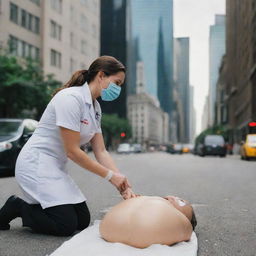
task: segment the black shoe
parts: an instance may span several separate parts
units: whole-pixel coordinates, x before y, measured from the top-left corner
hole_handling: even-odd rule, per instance
[[[8,198],[8,199],[0,211],[0,230],[9,230],[10,228],[9,222],[16,218],[21,216],[21,208],[24,201],[14,195]]]

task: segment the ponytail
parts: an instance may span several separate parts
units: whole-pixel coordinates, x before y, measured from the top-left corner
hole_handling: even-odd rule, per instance
[[[79,70],[74,73],[69,81],[61,87],[57,89],[53,92],[52,97],[56,94],[63,89],[75,86],[82,86],[86,81],[88,82],[89,75],[89,71],[87,70]]]

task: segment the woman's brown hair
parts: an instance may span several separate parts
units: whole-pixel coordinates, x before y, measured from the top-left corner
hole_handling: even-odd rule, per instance
[[[79,70],[74,73],[69,81],[61,87],[55,90],[53,94],[52,93],[52,97],[61,90],[67,88],[75,86],[82,86],[85,82],[89,83],[94,80],[94,79],[99,71],[105,72],[104,73],[108,76],[113,75],[121,71],[125,73],[125,66],[119,61],[115,58],[111,56],[102,56],[98,58],[90,65],[90,66],[88,70]]]

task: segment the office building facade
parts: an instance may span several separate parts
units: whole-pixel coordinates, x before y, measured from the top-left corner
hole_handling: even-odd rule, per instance
[[[101,55],[108,55],[113,56],[123,63],[127,68],[127,41],[126,20],[127,20],[126,16],[127,10],[126,8],[127,4],[127,0],[107,0],[109,1],[101,0],[101,38],[100,36],[101,43],[101,50],[100,48]],[[103,112],[109,114],[118,114],[119,117],[126,118],[126,108],[127,92],[129,84],[125,81],[126,82],[123,84],[120,96],[112,102],[105,102],[99,99]]]
[[[162,0],[160,5],[158,0],[150,0],[150,4],[148,0],[136,0],[130,1],[131,15],[131,34],[134,45],[137,45],[134,51],[136,51],[139,59],[133,61],[143,61],[145,68],[145,91],[160,101],[161,107],[165,112],[170,113],[172,104],[173,58],[173,0]],[[165,77],[162,81],[160,77],[163,71]],[[134,67],[137,63],[131,62],[130,65]],[[159,65],[161,66],[161,70],[159,70]]]
[[[21,58],[29,57],[39,61],[42,67],[44,74],[54,74],[56,79],[64,83],[69,80],[73,72],[80,69],[87,69],[93,60],[99,56],[100,52],[100,0],[94,0],[90,1],[84,0],[77,1],[59,0],[44,1],[40,0],[26,0],[22,1],[14,0],[6,0],[0,2],[0,44],[2,48],[9,49],[10,53]]]
[[[145,91],[145,87],[144,62],[137,62],[136,68],[137,70],[136,93],[128,96],[127,106],[128,112],[128,120],[131,125],[132,129],[132,138],[133,142],[142,144],[145,149],[152,145],[157,146],[168,143],[168,138],[169,118],[168,113],[166,113],[161,109],[157,100]]]
[[[175,38],[174,41],[174,79],[175,83],[182,106],[182,112],[183,110],[182,116],[180,113],[180,122],[182,122],[182,126],[183,128],[179,138],[180,142],[187,143],[190,141],[190,91],[189,84],[190,86],[189,79],[189,64],[190,60],[189,55],[189,38]]]
[[[219,73],[219,69],[221,65],[221,62],[222,58],[226,51],[225,35],[226,31],[225,24],[225,15],[216,15],[215,18],[215,24],[210,26],[209,50],[209,100],[208,105],[209,103],[208,111],[209,109],[208,116],[208,125],[209,127],[213,125],[214,123],[214,115],[216,110],[215,105],[216,107],[216,87]]]
[[[228,0],[226,1],[227,31],[226,40],[227,44],[226,63],[226,76],[225,91],[228,108],[228,127],[230,131],[230,142],[239,143],[249,131],[248,124],[253,121],[256,121],[256,4],[254,0],[243,1],[245,2]]]

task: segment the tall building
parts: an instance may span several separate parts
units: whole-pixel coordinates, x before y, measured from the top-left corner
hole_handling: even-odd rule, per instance
[[[203,109],[202,118],[201,125],[201,129],[202,131],[208,128],[208,123],[209,109],[208,111],[209,103],[208,105],[209,100],[209,96],[208,94],[205,98],[205,101]]]
[[[189,122],[189,141],[190,143],[194,143],[196,132],[196,111],[194,105],[194,86],[191,86],[190,84],[189,89]]]
[[[156,98],[160,97],[159,100],[164,111],[170,113],[172,104],[172,96],[173,64],[173,0],[162,0],[160,5],[158,0],[150,0],[150,4],[148,0],[134,0],[130,2],[132,22],[131,23],[131,34],[133,42],[137,42],[137,49],[135,49],[139,54],[140,59],[145,65],[145,91]],[[159,74],[158,66],[160,62],[162,67],[162,72],[165,72],[165,81],[159,79],[158,72]],[[129,63],[134,67],[137,63]],[[159,43],[162,47],[160,52],[159,50]],[[160,94],[165,91],[165,94]],[[159,54],[162,58],[161,60]]]
[[[256,4],[254,0],[242,1],[244,2],[238,1],[227,0],[226,4],[227,28],[227,35],[226,40],[227,44],[226,61],[226,81],[224,89],[225,91],[228,110],[228,126],[230,133],[229,142],[239,143],[249,131],[248,123],[252,121],[256,121]]]
[[[157,100],[145,91],[145,79],[144,66],[143,62],[137,62],[136,69],[137,69],[136,94],[129,95],[127,103],[128,115],[128,119],[131,125],[132,129],[132,138],[133,142],[140,143],[146,148],[152,145],[158,146],[159,145],[168,143],[168,136],[169,118],[168,114],[161,109]]]
[[[159,38],[158,42],[157,63],[157,80],[158,84],[157,89],[157,97],[163,110],[169,113],[172,108],[171,109],[171,104],[173,104],[173,96],[171,93],[171,88],[173,91],[173,85],[172,88],[171,87],[167,86],[169,82],[168,77],[168,71],[170,71],[166,68],[169,67],[166,64],[167,58],[165,55],[164,39],[163,30],[163,26],[162,17],[160,17],[159,20]]]
[[[216,97],[216,108],[214,122],[217,125],[221,125],[227,128],[228,129],[227,125],[228,119],[228,108],[227,95],[225,90],[227,81],[226,77],[227,73],[227,66],[226,55],[224,55],[222,59],[221,68],[220,66],[219,73],[219,77],[217,82]]]
[[[177,83],[174,84],[173,97],[173,109],[171,117],[171,123],[170,121],[171,126],[170,131],[171,129],[170,141],[173,143],[177,143],[182,141],[185,133],[184,130],[185,129],[184,124],[184,113],[183,106],[180,95],[179,94]]]
[[[209,103],[209,107],[208,126],[212,126],[214,123],[214,118],[216,98],[216,86],[217,82],[222,58],[226,51],[225,40],[225,15],[216,15],[215,18],[215,24],[210,26],[209,50]]]
[[[189,38],[183,38],[175,38],[174,43],[174,79],[179,96],[181,101],[183,114],[182,113],[183,119],[179,119],[183,124],[183,134],[180,134],[180,142],[187,143],[190,141],[190,92],[189,83],[190,85],[189,78],[189,60],[190,62],[189,55]]]
[[[113,56],[122,62],[127,67],[127,60],[126,53],[127,49],[126,14],[126,0],[107,0],[109,1],[102,0],[101,3],[101,50],[100,48],[101,55],[109,55]],[[126,81],[122,87],[121,93],[119,97],[115,100],[111,102],[105,102],[99,99],[103,112],[111,114],[116,113],[120,117],[126,118],[126,102],[128,86],[129,86]]]
[[[84,0],[79,1],[57,0],[46,1],[38,0],[25,0],[23,1],[13,0],[0,1],[0,45],[4,48],[9,48],[11,54],[21,57],[21,58],[28,57],[39,60],[45,74],[53,73],[55,78],[63,83],[70,79],[71,74],[76,70],[88,68],[92,61],[98,57],[100,52],[100,4],[99,0],[88,1]]]

